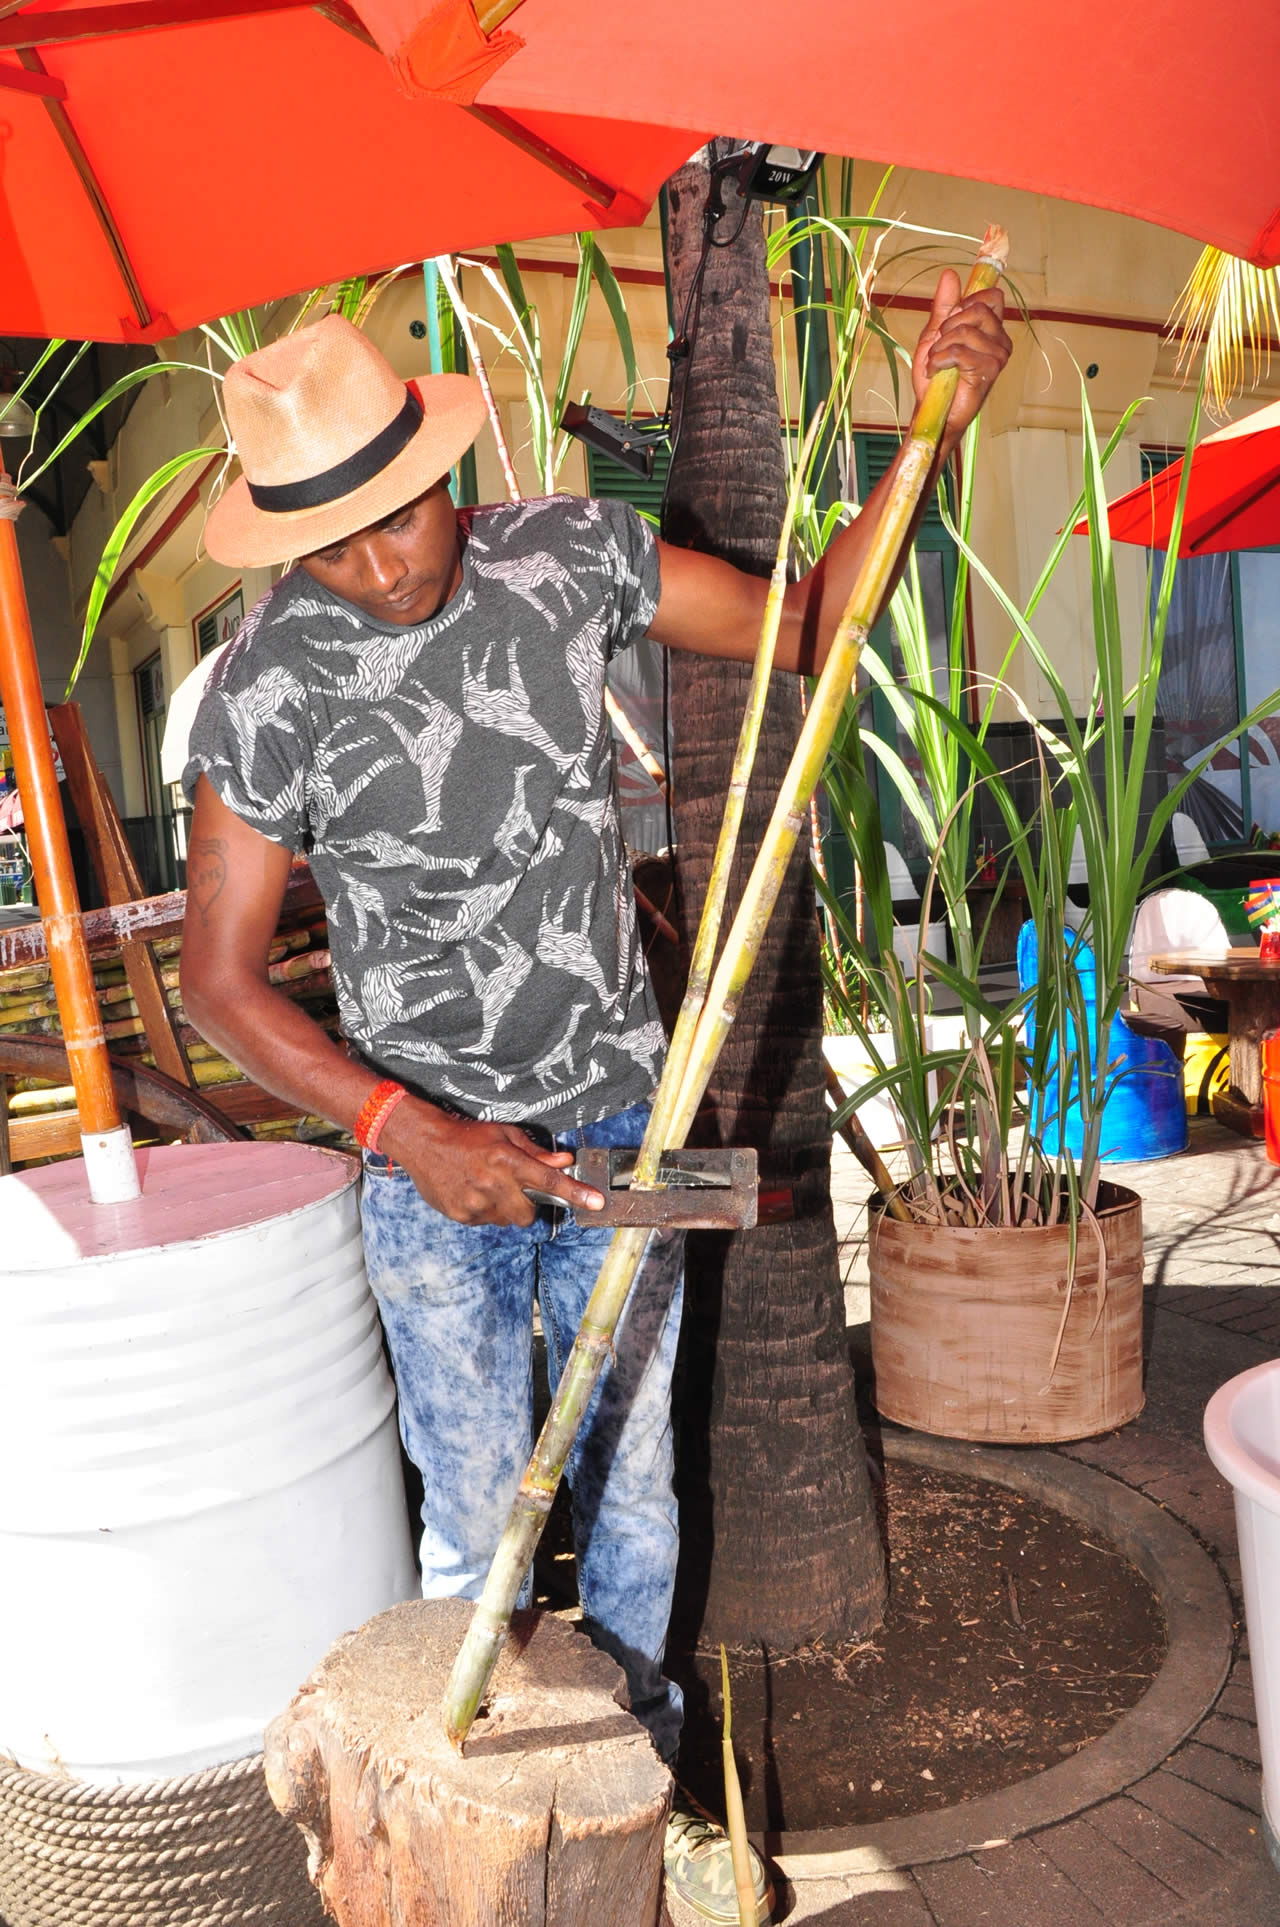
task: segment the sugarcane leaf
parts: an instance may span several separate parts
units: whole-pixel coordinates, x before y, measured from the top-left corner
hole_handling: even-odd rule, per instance
[[[210,376],[210,368],[199,364],[168,360],[154,362],[129,372],[114,382],[80,417],[75,424],[58,442],[52,451],[27,475],[24,471],[23,485],[28,486],[35,483],[96,417],[129,390],[157,375],[180,370]],[[221,380],[220,376],[213,374],[213,380]]]
[[[626,392],[626,404],[628,421],[634,411],[636,390],[639,384],[638,365],[633,336],[623,292],[612,267],[598,244],[593,244],[592,259],[594,277],[608,308],[623,363]]]
[[[201,447],[186,451],[163,464],[143,483],[122,513],[104,547],[95,575],[86,610],[80,650],[66,687],[64,700],[70,700],[91,648],[94,633],[120,560],[135,526],[149,504],[189,467],[226,452],[212,448]]]
[[[559,428],[587,313],[592,283],[595,245],[591,235],[577,237],[579,258],[566,332],[566,337],[554,397],[549,411],[551,421]]]
[[[0,420],[4,419],[14,405],[25,398],[28,389],[54,355],[65,345],[65,338],[51,338],[46,344],[30,371],[25,374],[21,382],[13,392],[0,397]],[[88,347],[89,343],[82,343],[67,367],[60,371],[51,394],[56,392]]]
[[[538,324],[537,312],[529,300],[518,265],[514,249],[509,243],[498,244],[495,250],[502,278],[512,306],[523,328],[531,338],[536,339]]]

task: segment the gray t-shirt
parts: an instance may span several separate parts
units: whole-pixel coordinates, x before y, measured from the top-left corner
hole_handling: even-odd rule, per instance
[[[295,570],[254,607],[214,674],[197,713],[183,785],[191,796],[201,772],[236,816],[269,838],[306,854],[327,907],[335,986],[344,1030],[370,1065],[471,1116],[564,1129],[620,1111],[652,1093],[662,1064],[663,1032],[644,964],[617,812],[603,681],[611,655],[646,634],[659,600],[657,551],[647,524],[621,503],[562,497],[461,513],[463,584],[433,621],[411,628],[379,623]]]

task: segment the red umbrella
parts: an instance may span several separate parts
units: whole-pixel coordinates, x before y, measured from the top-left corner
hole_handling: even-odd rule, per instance
[[[1193,451],[1179,556],[1187,557],[1280,544],[1280,403],[1273,403],[1204,439]],[[1174,463],[1109,505],[1107,520],[1113,539],[1151,548],[1167,549],[1175,506],[1186,459]],[[1077,524],[1076,533],[1087,533],[1087,519]]]
[[[0,319],[3,333],[154,341],[214,316],[353,273],[492,241],[639,223],[663,181],[699,144],[704,135],[608,114],[540,110],[520,117],[409,91],[343,0],[123,0],[123,4],[0,10]]]
[[[1199,0],[1165,0],[1154,30],[1149,7],[1089,0],[1015,24],[990,0],[918,0],[911,13],[816,0],[789,16],[750,0],[358,0],[54,0],[0,0],[0,325],[6,333],[155,341],[197,321],[341,276],[488,241],[637,221],[660,183],[711,130],[848,152],[1084,200],[1174,226],[1265,263],[1280,253],[1274,182],[1280,177],[1280,13],[1272,0],[1236,0],[1216,14],[1209,60]],[[9,717],[48,943],[96,1198],[128,1195],[137,1180],[118,1154],[129,1143],[115,1104],[71,877],[14,534],[0,501],[0,695]],[[1144,139],[1155,105],[1194,103],[1196,140]]]
[[[1280,11],[1271,0],[1231,0],[1214,18],[1212,59],[1206,59],[1200,0],[1164,0],[1156,30],[1148,6],[1092,0],[1016,22],[990,0],[918,0],[907,24],[896,10],[816,0],[786,17],[757,0],[473,0],[285,0],[122,0],[103,5],[0,4],[0,321],[4,332],[153,340],[186,325],[335,277],[490,241],[638,221],[662,181],[712,130],[860,155],[1081,200],[1181,229],[1264,263],[1280,259]],[[1196,139],[1152,138],[1153,112],[1166,103],[1194,103]],[[505,22],[482,34],[474,11]]]
[[[660,184],[702,137],[621,117],[552,111],[518,117],[473,105],[474,92],[503,45],[486,45],[466,0],[438,9],[427,39],[412,35],[414,60],[427,63],[435,93],[422,94],[405,59],[394,69],[345,0],[138,0],[47,10],[0,4],[0,320],[6,333],[155,341],[209,317],[351,273],[476,243],[640,221]],[[77,903],[12,519],[0,497],[0,699],[8,717],[52,975],[75,1089],[91,1197],[106,1204],[138,1195],[130,1138],[116,1101]],[[481,0],[500,16],[506,0]]]
[[[1183,231],[1264,265],[1280,260],[1280,13],[1274,0],[1225,0],[1209,19],[1201,0],[1077,0],[1069,7],[1009,8],[989,0],[918,0],[908,9],[839,0],[810,0],[793,10],[756,0],[529,0],[507,24],[523,42],[479,94],[518,114],[569,111],[588,104],[594,113],[797,144],[1087,202]],[[422,0],[358,0],[363,17],[388,50]]]

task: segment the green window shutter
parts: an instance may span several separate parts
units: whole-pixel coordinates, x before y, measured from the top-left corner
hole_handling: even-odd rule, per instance
[[[159,659],[155,658],[140,667],[136,673],[140,707],[144,720],[164,711],[162,672]]]
[[[656,525],[659,520],[670,462],[670,448],[662,447],[655,450],[652,476],[646,478],[627,468],[612,457],[588,445],[586,449],[588,482],[588,491],[591,496],[626,501]],[[643,420],[636,418],[633,424],[638,429],[656,428],[661,425],[657,419]]]
[[[1141,459],[1141,481],[1145,483],[1174,463],[1182,459],[1183,449],[1167,447],[1142,447],[1140,451]]]
[[[217,610],[215,609],[200,618],[197,628],[197,655],[200,660],[218,644],[218,627]]]
[[[901,446],[901,440],[893,434],[865,432],[855,435],[855,461],[860,500],[865,502],[870,493],[887,472]],[[936,489],[931,495],[919,528],[919,537],[939,537],[949,540],[938,504],[938,493]],[[948,469],[942,485],[947,488],[949,504],[954,508],[951,473]]]

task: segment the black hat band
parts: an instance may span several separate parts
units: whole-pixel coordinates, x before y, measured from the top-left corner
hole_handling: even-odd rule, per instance
[[[287,484],[267,485],[248,482],[249,494],[256,508],[271,513],[285,513],[321,507],[347,496],[376,477],[407,446],[423,420],[423,404],[412,388],[406,388],[405,404],[396,416],[364,447],[320,474]]]

